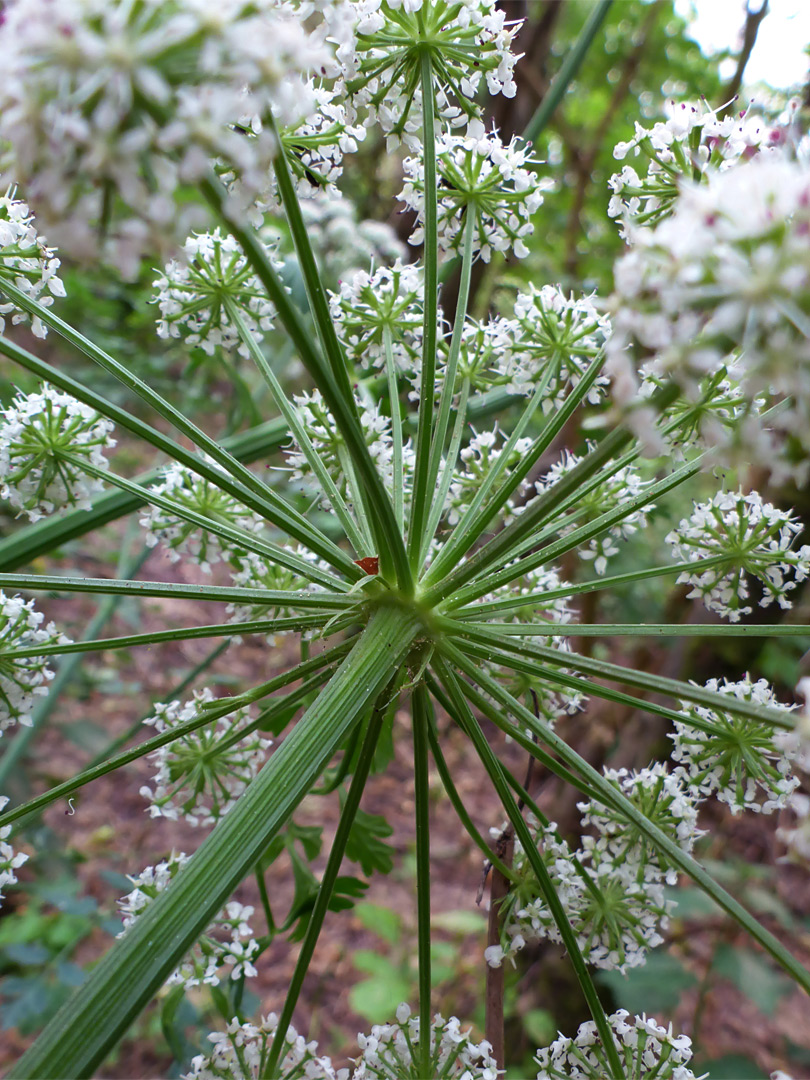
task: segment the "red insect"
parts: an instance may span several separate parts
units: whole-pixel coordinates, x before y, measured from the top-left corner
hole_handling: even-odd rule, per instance
[[[359,566],[367,574],[371,576],[377,575],[379,572],[379,557],[375,556],[368,556],[355,561],[355,564]]]

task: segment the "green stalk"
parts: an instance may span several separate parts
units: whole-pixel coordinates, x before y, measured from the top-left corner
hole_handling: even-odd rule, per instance
[[[71,681],[82,662],[82,656],[78,655],[59,664],[53,680],[48,684],[48,693],[44,698],[40,698],[32,712],[30,725],[21,727],[0,759],[0,790],[5,790],[8,777],[24,754],[33,738],[46,723],[60,699],[62,692]],[[98,636],[121,602],[117,597],[106,597],[101,602],[87,626],[82,642],[75,643],[75,652],[101,648]],[[148,556],[148,549],[142,549],[133,558],[119,560],[118,573],[127,577],[138,571]],[[3,651],[3,657],[9,659],[21,655],[42,655],[41,648],[38,653],[35,646],[27,650]],[[49,648],[48,655],[53,655]]]
[[[510,454],[543,400],[548,385],[555,371],[555,366],[550,364],[546,368],[535,391],[497,460],[465,511],[434,562],[427,570],[422,580],[423,589],[435,582],[448,567],[454,565],[458,557],[466,551],[484,530],[491,518],[488,507],[485,516],[478,514],[491,490],[506,468]],[[475,528],[480,528],[464,547],[461,546]],[[500,495],[496,500],[501,506]]]
[[[70,1077],[81,1080],[95,1071],[246,874],[250,872],[271,839],[289,817],[342,742],[403,661],[420,628],[417,617],[397,608],[375,611],[352,652],[229,813],[223,817],[170,887],[153,901],[131,929],[95,967],[88,979],[56,1014],[35,1043],[9,1073],[9,1079]]]
[[[374,553],[375,543],[372,538],[372,530],[369,526],[370,522],[374,515],[368,513],[367,501],[362,487],[358,480],[350,453],[345,445],[338,444],[337,451],[341,471],[346,478],[347,488],[354,500],[354,508],[363,539],[357,554],[363,556]],[[385,560],[382,560],[383,573],[385,577]]]
[[[647,637],[741,637],[745,636],[762,637],[810,637],[810,624],[580,624],[544,623],[538,624],[504,623],[486,622],[487,628],[508,637],[535,636],[591,637],[614,636]],[[447,620],[447,626],[462,634],[470,624]],[[522,599],[524,605],[531,600],[527,597]]]
[[[558,588],[526,594],[522,596],[509,596],[494,601],[478,602],[472,607],[454,610],[454,618],[487,618],[496,613],[523,607],[533,602],[540,604],[556,599],[581,595],[656,577],[677,574],[686,571],[698,571],[720,565],[728,560],[728,556],[720,555],[713,558],[691,562],[675,563],[622,574],[602,577],[578,584],[567,584]]]
[[[353,643],[345,642],[330,649],[304,664],[299,664],[291,670],[273,678],[238,697],[221,698],[198,711],[198,715],[152,737],[116,757],[106,756],[70,778],[12,809],[0,814],[0,826],[25,818],[85,785],[169,743],[203,727],[222,716],[226,716],[237,708],[265,698],[275,690],[279,690],[312,672],[321,673],[307,679],[305,684],[273,702],[261,715],[262,723],[281,707],[288,708],[291,704],[305,700],[309,691],[319,686],[330,673],[329,665],[345,656]]]
[[[82,653],[90,651],[147,646],[170,641],[179,641],[224,636],[242,636],[254,634],[271,634],[284,631],[299,631],[321,627],[327,619],[326,615],[313,615],[237,622],[233,621],[196,627],[180,627],[164,631],[107,638],[90,638],[89,634],[81,641],[48,646],[47,655]],[[42,655],[42,646],[29,646],[22,648],[2,651],[3,659],[12,659]],[[49,684],[49,696],[53,691],[53,684]]]
[[[335,836],[307,927],[267,1061],[260,1075],[263,1080],[270,1080],[274,1077],[283,1048],[284,1042],[323,924],[340,870],[346,847],[374,757],[385,712],[378,701],[373,710]]]
[[[509,565],[458,590],[448,601],[448,607],[453,608],[483,596],[543,565],[551,563],[560,556],[608,530],[611,526],[624,520],[629,513],[647,506],[657,498],[676,488],[699,472],[701,459],[681,467],[614,510],[601,515],[594,521],[574,530],[554,543],[546,545],[525,558],[511,561],[536,545],[536,536],[525,535],[528,530],[520,526],[526,519],[530,529],[533,520],[547,515],[549,506],[535,509],[546,497],[542,495],[521,515],[481,551],[490,553],[480,561],[491,565],[498,559],[509,561]],[[498,542],[515,525],[519,526],[514,530],[512,546]],[[565,479],[545,494],[553,495],[554,489],[564,483]],[[521,542],[517,543],[518,533],[522,533]],[[462,573],[456,577],[470,577]],[[578,466],[567,475],[573,475]],[[447,596],[447,589],[441,591]]]
[[[285,608],[297,607],[311,610],[342,611],[355,605],[357,599],[346,594],[311,593],[288,591],[276,591],[230,586],[204,586],[148,581],[124,581],[100,578],[73,578],[52,575],[0,574],[0,588],[61,592],[97,593],[113,595],[125,594],[146,597],[171,596],[181,598],[237,603],[245,602]]]
[[[545,724],[540,721],[496,681],[484,673],[480,666],[469,661],[461,651],[447,641],[441,643],[444,655],[512,714],[517,722],[524,724],[533,732],[571,768],[577,771],[597,792],[597,798],[606,806],[619,812],[645,835],[655,847],[664,852],[670,861],[687,875],[759,943],[788,974],[806,991],[810,993],[810,973],[790,954],[776,937],[768,931],[708,874],[701,865],[635,808],[633,804],[573,750]]]
[[[68,541],[138,509],[143,504],[132,495],[113,490],[95,499],[90,510],[72,510],[60,517],[50,517],[17,530],[0,541],[0,570],[13,570]],[[279,448],[286,439],[287,433],[281,420],[272,420],[240,434],[223,438],[222,445],[244,464]],[[10,346],[15,361],[41,378],[78,398],[80,393],[89,398],[88,405],[99,401],[112,411],[118,408],[85,390],[81,385],[31,354],[0,338],[0,351],[6,351],[6,346]],[[151,470],[135,478],[143,488],[159,482],[164,474],[163,468]],[[115,422],[132,419],[129,414],[122,410]],[[156,433],[162,439],[166,437]]]
[[[273,398],[309,465],[317,477],[355,551],[359,553],[363,550],[363,540],[341,495],[301,422],[298,411],[289,400],[254,336],[247,327],[238,306],[227,296],[224,303],[230,319],[237,328],[241,339],[250,351],[251,356],[270,389]]]
[[[561,504],[635,437],[627,428],[618,427],[602,440],[594,449],[547,491],[531,502],[524,512],[501,531],[463,565],[434,587],[422,598],[426,603],[434,605],[489,568],[512,560],[520,543],[524,541],[530,547],[537,527],[551,517]],[[662,410],[679,392],[674,385],[668,385],[651,399],[652,406]],[[594,363],[573,393],[575,394],[589,375],[595,376]],[[573,395],[569,395],[559,413],[565,412]],[[656,488],[654,484],[646,493],[651,494]],[[683,469],[694,467],[693,462]],[[632,501],[624,505],[630,508]]]
[[[287,160],[286,152],[275,122],[270,118],[278,143],[278,151],[273,166],[280,196],[301,270],[310,309],[329,370],[346,409],[350,411],[356,424],[359,419],[348,370],[347,360],[336,332],[323,283],[320,276]]]
[[[468,206],[464,227],[462,268],[453,328],[436,424],[431,443],[427,488],[432,500],[432,510],[441,498],[441,491],[437,493],[436,488],[455,392],[456,378],[464,326],[466,319],[470,288],[475,224],[475,215]],[[431,530],[429,526],[421,546],[420,561],[424,559],[435,529]],[[432,522],[434,515],[432,511],[429,517]],[[439,509],[439,515],[443,507],[443,501]]]
[[[445,580],[432,585],[424,599],[429,603],[434,603],[479,574],[489,565],[497,562],[503,552],[512,549],[518,540],[533,532],[539,523],[550,515],[570,490],[577,487],[583,476],[594,472],[633,436],[619,428],[605,439],[595,450],[548,491],[533,501],[528,508]],[[598,358],[591,366],[561,407],[549,419],[529,449],[487,505],[468,526],[464,537],[466,551],[482,535],[491,521],[575,411],[585,393],[603,365],[603,358]]]
[[[424,544],[420,554],[420,565],[427,558],[431,543],[438,528],[453,478],[466,422],[470,385],[469,379],[465,378],[460,392],[455,422],[451,439],[438,488],[435,493],[430,515],[424,535]]]
[[[287,548],[262,539],[254,533],[217,520],[210,516],[190,508],[151,489],[143,489],[135,482],[125,479],[108,469],[100,468],[79,455],[65,454],[64,459],[80,468],[90,475],[96,477],[136,496],[147,504],[161,508],[180,519],[197,525],[202,529],[232,542],[245,550],[262,556],[289,569],[306,579],[340,592],[347,591],[349,587],[340,579],[322,570]]]
[[[513,797],[502,767],[489,745],[479,725],[468,706],[455,675],[441,658],[435,662],[438,675],[451,698],[456,718],[470,737],[498,795],[541,888],[544,898],[561,936],[576,976],[602,1041],[611,1069],[613,1080],[624,1080],[625,1075],[605,1013],[565,911],[555,890],[547,869]]]
[[[438,309],[438,218],[433,74],[430,52],[426,47],[421,55],[421,81],[423,118],[424,186],[424,311],[422,359],[416,449],[416,459],[408,534],[408,552],[412,573],[417,573],[430,492],[429,480],[431,446],[433,435]]]
[[[225,704],[216,704],[199,710],[196,716],[161,733],[114,757],[106,757],[97,764],[90,766],[66,781],[0,815],[0,820],[5,824],[28,817],[61,798],[69,795],[97,779],[167,744],[210,724],[218,718],[229,714],[245,702],[241,696],[235,704],[233,698],[218,699]],[[331,672],[325,671],[309,678],[301,687],[274,701],[272,706],[262,712],[257,725],[264,722],[281,707],[285,709],[296,702],[300,703],[313,688],[317,688]],[[256,688],[252,697],[254,701],[295,680],[286,674]],[[238,734],[240,740],[247,733],[242,729]],[[349,648],[343,648],[339,655],[345,654]],[[316,669],[314,664],[309,670]]]
[[[252,473],[217,442],[209,437],[166,400],[111,356],[58,317],[3,278],[0,282],[0,293],[4,293],[18,306],[29,313],[38,315],[43,322],[140,397],[175,428],[211,457],[226,472],[226,476],[206,462],[132,417],[125,421],[126,412],[115,407],[98,410],[125,427],[145,437],[149,432],[149,441],[154,445],[164,444],[171,456],[250,506],[309,548],[338,567],[352,562],[346,554],[321,534],[299,513]],[[18,352],[5,338],[0,337],[0,351],[16,360]],[[81,392],[73,395],[97,408],[86,388],[80,388]]]
[[[611,6],[612,0],[597,0],[575,44],[569,51],[561,67],[523,133],[523,138],[528,142],[535,143],[562,99],[580,67]]]
[[[526,737],[521,728],[503,714],[491,700],[466,681],[460,680],[459,685],[466,698],[501,731],[511,740],[515,742],[553,775],[563,780],[579,791],[587,798],[596,798],[596,793],[579,776],[567,769],[548,753],[535,741]],[[449,712],[452,708],[452,703],[442,695],[441,689],[437,686],[434,691],[437,698]],[[474,650],[470,648],[470,655],[477,655]],[[432,682],[430,689],[434,690]]]
[[[480,646],[468,641],[465,645],[465,650],[468,655],[498,664],[514,671],[530,675],[555,688],[562,686],[588,697],[595,697],[664,718],[674,723],[687,722],[690,726],[711,734],[716,733],[717,725],[692,716],[687,717],[682,713],[644,698],[635,697],[606,686],[593,680],[587,680],[556,669],[544,666],[517,656],[513,653]],[[570,774],[565,778],[568,783],[574,783]],[[561,775],[558,764],[555,770],[557,775]]]
[[[404,444],[401,412],[396,367],[393,355],[393,345],[390,327],[385,326],[383,330],[383,339],[390,408],[392,424],[393,474],[393,493],[394,513],[400,532],[404,534],[404,482],[402,454]]]
[[[208,653],[201,661],[188,671],[185,676],[159,699],[159,703],[168,703],[183,694],[193,683],[199,675],[208,670],[211,665],[229,646],[229,641],[223,641]],[[87,764],[86,768],[92,768],[110,758],[118,750],[125,745],[141,730],[144,718],[140,717],[125,731],[111,742]]]
[[[554,667],[570,668],[582,674],[663,695],[669,697],[766,723],[788,730],[794,730],[796,722],[789,713],[744,701],[732,695],[722,694],[703,689],[692,684],[640,671],[575,653],[517,641],[482,627],[473,628],[465,622],[463,635],[483,645],[503,649],[506,654],[516,654],[539,660]]]
[[[280,319],[297,349],[300,358],[317,385],[334,416],[362,482],[365,495],[374,512],[370,514],[384,571],[394,570],[401,589],[407,593],[412,590],[412,581],[402,540],[387,493],[371,458],[361,429],[341,347],[337,339],[303,219],[282,147],[275,165],[278,188],[296,249],[312,313],[327,356],[326,363],[314,347],[255,230],[247,228],[227,214],[225,191],[214,176],[200,184],[201,193],[224,222],[241,247],[274,304]]]
[[[419,1054],[420,1076],[431,1076],[430,1065],[431,1056],[430,1035],[432,1024],[431,995],[431,931],[429,785],[428,733],[432,720],[432,706],[424,683],[420,682],[413,692],[412,703],[416,829],[416,871],[418,954],[419,1030]]]

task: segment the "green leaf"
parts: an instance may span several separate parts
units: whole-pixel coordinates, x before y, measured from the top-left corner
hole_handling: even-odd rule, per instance
[[[180,985],[172,988],[167,996],[163,1001],[160,1015],[161,1029],[164,1036],[176,1061],[183,1061],[185,1057],[186,1041],[181,1030],[176,1024],[177,1013],[185,997],[184,987]]]
[[[739,989],[767,1016],[772,1016],[781,999],[792,991],[793,982],[782,973],[776,970],[761,956],[747,949],[722,944],[716,952],[713,967],[714,972],[726,978]]]
[[[369,949],[361,949],[355,951],[352,956],[352,964],[360,971],[372,975],[384,977],[391,973],[397,973],[399,969],[392,962],[388,957]]]
[[[393,857],[394,849],[379,838],[391,836],[393,829],[383,816],[366,813],[358,809],[346,846],[346,856],[352,861],[358,863],[366,876],[372,876],[375,871],[385,874],[389,873],[393,866]],[[341,798],[341,805],[345,799]]]
[[[402,918],[397,912],[390,908],[367,902],[356,905],[354,915],[366,929],[370,930],[377,934],[392,945],[396,945],[402,939]]]
[[[650,953],[645,964],[631,969],[624,975],[617,971],[607,971],[599,973],[597,981],[611,990],[618,1006],[625,1008],[633,1015],[669,1013],[677,1006],[684,992],[697,983],[695,976],[685,968],[676,957],[659,949]]]
[[[444,912],[440,912],[431,916],[431,926],[459,936],[466,936],[486,931],[487,925],[487,919],[480,913],[470,910],[461,909]]]
[[[322,837],[323,829],[318,826],[309,826],[299,825],[293,818],[287,827],[286,832],[288,842],[296,842],[300,844],[307,859],[312,861],[320,854],[322,847]]]
[[[539,1047],[548,1046],[556,1037],[557,1028],[554,1015],[545,1009],[530,1009],[522,1017],[522,1024],[530,1042]]]
[[[393,1017],[399,1004],[411,997],[412,985],[392,967],[386,977],[365,980],[355,985],[349,992],[349,1003],[354,1011],[361,1015],[371,1024],[382,1024]]]

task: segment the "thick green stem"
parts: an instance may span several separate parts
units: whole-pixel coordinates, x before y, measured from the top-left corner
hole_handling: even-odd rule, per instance
[[[218,824],[174,881],[148,907],[128,933],[99,962],[88,979],[52,1019],[33,1046],[12,1069],[9,1078],[80,1078],[90,1077],[220,909],[307,792],[341,743],[405,658],[420,626],[417,618],[392,607],[375,613],[349,656],[232,809]]]
[[[0,826],[28,817],[54,802],[71,794],[87,784],[159,748],[209,724],[244,704],[244,697],[237,699],[219,699],[224,703],[213,708],[200,710],[196,716],[161,733],[114,757],[107,757],[99,763],[90,766],[80,773],[30,800],[0,815]],[[267,721],[276,712],[301,702],[329,676],[329,670],[306,680],[302,686],[279,699],[261,714],[261,722]],[[254,689],[252,699],[257,700],[288,684],[307,672],[318,670],[318,661],[322,661],[325,653],[305,666],[302,665]],[[349,642],[332,652],[332,658],[342,657],[349,650]],[[243,737],[245,731],[239,731],[239,738]]]

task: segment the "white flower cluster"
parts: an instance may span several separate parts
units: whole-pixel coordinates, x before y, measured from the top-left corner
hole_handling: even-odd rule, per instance
[[[141,526],[148,530],[146,540],[148,546],[153,547],[160,542],[166,546],[169,558],[174,563],[184,556],[198,563],[203,571],[210,572],[211,565],[221,560],[240,566],[246,553],[234,543],[181,518],[158,506],[148,506],[140,519]],[[185,508],[204,515],[215,523],[228,525],[253,533],[259,532],[263,525],[262,519],[206,478],[197,475],[180,463],[174,463],[167,468],[163,481],[151,489],[158,495],[170,498]]]
[[[370,1035],[358,1035],[361,1056],[357,1061],[351,1080],[407,1080],[417,1074],[419,1060],[420,1026],[418,1017],[413,1017],[407,1004],[402,1003],[396,1010],[396,1022],[373,1027]],[[430,1028],[430,1076],[446,1078],[450,1080],[498,1080],[497,1064],[491,1054],[491,1045],[486,1041],[476,1044],[471,1040],[471,1030],[462,1031],[459,1019],[452,1017],[446,1021],[437,1013]]]
[[[240,708],[157,749],[148,756],[157,767],[150,786],[142,786],[139,793],[150,802],[150,816],[177,820],[181,817],[192,825],[213,825],[232,808],[265,763],[272,740],[265,739],[255,732],[250,708]],[[198,716],[207,704],[216,700],[207,687],[184,704],[177,700],[155,706],[155,714],[143,721],[159,734]]]
[[[321,587],[284,566],[252,552],[239,559],[240,567],[232,572],[232,584],[242,587],[287,592],[318,591]],[[261,619],[277,618],[290,616],[296,611],[293,597],[289,605],[245,604],[229,604],[226,610],[234,623]],[[293,550],[295,554],[324,570],[330,569],[325,563],[307,549],[297,545]],[[269,645],[274,645],[280,637],[286,636],[287,631],[276,631],[266,639]]]
[[[435,83],[442,89],[437,95],[438,113],[446,123],[457,125],[480,112],[474,99],[483,75],[490,94],[502,93],[509,98],[517,92],[512,72],[517,58],[510,48],[521,23],[506,23],[504,12],[497,8],[494,0],[355,0],[351,4],[354,26],[336,52],[345,88],[356,107],[366,107],[368,124],[378,120],[392,147],[402,135],[412,143],[415,132],[419,130],[421,109],[420,66],[422,52],[427,49],[433,67]]]
[[[670,734],[673,744],[672,757],[690,788],[704,796],[714,795],[720,801],[728,804],[733,813],[749,810],[768,814],[784,807],[800,782],[792,772],[801,747],[795,733],[779,729],[767,721],[733,715],[716,708],[681,702],[684,722],[675,722],[675,732]],[[716,693],[788,713],[795,707],[780,703],[764,678],[753,683],[747,676],[738,681],[710,679],[704,687]]]
[[[152,283],[157,292],[152,301],[159,306],[161,316],[157,323],[157,333],[163,339],[183,337],[188,345],[200,347],[210,357],[218,349],[250,357],[250,351],[234,322],[233,311],[237,311],[246,328],[257,341],[261,341],[265,331],[272,329],[275,310],[258,278],[252,270],[234,238],[222,235],[218,227],[214,232],[194,235],[185,240],[181,259],[174,259],[167,264],[163,275]],[[274,259],[277,269],[282,265]]]
[[[57,275],[60,264],[54,250],[46,245],[44,238],[38,235],[26,202],[15,199],[13,191],[7,191],[0,199],[0,299],[2,295],[2,283],[5,278],[43,306],[51,306],[54,298],[66,296],[64,284]],[[29,315],[12,304],[0,300],[0,334],[5,330],[4,316],[11,314],[14,325],[29,321]],[[31,330],[36,337],[45,338],[47,329],[38,316],[31,318]],[[41,295],[47,289],[46,296]]]
[[[620,172],[611,176],[609,186],[613,194],[608,207],[609,216],[619,219],[621,235],[630,242],[634,241],[636,228],[654,225],[671,213],[683,182],[705,179],[710,172],[730,168],[743,158],[767,149],[771,133],[761,120],[748,112],[737,116],[733,111],[723,118],[703,104],[670,102],[669,118],[647,130],[637,122],[633,139],[616,144],[613,157],[623,161],[630,153],[646,165],[646,171],[641,178],[634,167],[626,164]]]
[[[277,145],[267,122],[272,112],[283,126],[294,122],[312,107],[306,78],[333,64],[332,48],[326,46],[323,31],[308,34],[297,6],[284,0],[182,0],[171,4],[150,0],[136,5],[116,0],[17,0],[6,6],[0,36],[4,70],[0,85],[0,142],[9,144],[4,170],[25,187],[30,202],[57,241],[69,247],[72,257],[96,258],[100,253],[116,263],[125,275],[136,276],[140,256],[149,250],[170,251],[196,224],[189,205],[175,202],[176,189],[206,177],[212,158],[221,158],[238,174],[245,197],[261,191]]]
[[[208,1039],[214,1045],[210,1055],[199,1055],[192,1058],[190,1071],[181,1075],[181,1080],[259,1080],[264,1074],[264,1066],[278,1026],[278,1016],[272,1013],[262,1019],[259,1024],[243,1023],[236,1017],[228,1024],[225,1032],[210,1033]],[[348,1080],[348,1069],[334,1070],[329,1057],[317,1056],[317,1042],[307,1042],[291,1025],[285,1034],[283,1052],[279,1062],[279,1074],[286,1080]]]
[[[586,844],[575,852],[561,839],[553,822],[543,827],[530,815],[528,823],[542,846],[541,854],[555,891],[564,908],[585,961],[601,969],[623,971],[645,963],[647,950],[662,943],[661,930],[666,928],[673,904],[665,899],[662,870],[654,861],[627,857],[628,852],[614,853],[610,837]],[[544,938],[561,943],[562,938],[521,844],[516,841],[513,866],[521,882],[510,891],[502,909],[504,913],[501,944],[487,947],[485,957],[490,966],[497,967],[523,949],[529,942]]]
[[[474,119],[463,136],[446,132],[436,137],[438,197],[438,234],[440,250],[459,253],[463,241],[465,222],[470,215],[474,218],[473,251],[487,263],[492,253],[512,250],[517,257],[525,257],[529,253],[524,241],[533,231],[531,217],[543,202],[543,191],[551,183],[536,176],[530,147],[514,137],[506,146],[495,132],[487,134],[482,123]],[[410,239],[411,244],[421,244],[424,239],[425,179],[423,152],[405,159],[403,166],[406,180],[398,198],[416,214],[417,226]]]
[[[691,1041],[686,1035],[673,1035],[671,1024],[665,1027],[645,1015],[631,1018],[626,1010],[619,1010],[607,1018],[625,1075],[629,1077],[654,1077],[658,1080],[699,1080],[687,1066],[692,1056]],[[613,1071],[593,1020],[580,1025],[577,1035],[573,1039],[561,1035],[548,1047],[538,1052],[534,1060],[540,1067],[536,1080],[605,1080]]]
[[[44,696],[48,692],[45,683],[55,675],[47,666],[47,654],[50,646],[70,643],[70,639],[58,631],[53,621],[42,627],[45,615],[35,610],[33,600],[26,602],[19,596],[10,597],[0,590],[0,704],[0,737],[7,728],[17,723],[28,726],[32,723],[31,713],[37,696]],[[16,657],[7,654],[17,649],[26,649],[32,647],[41,648],[44,655]]]
[[[758,416],[766,404],[765,394],[748,400],[736,380],[729,377],[724,367],[700,380],[687,397],[680,395],[664,407],[660,416],[653,409],[649,410],[650,423],[641,441],[652,448],[680,460],[684,459],[688,450],[703,440],[710,445],[723,447],[723,459],[733,465],[744,465],[773,456],[773,436],[763,428]],[[639,389],[639,399],[648,400],[669,382],[651,372],[647,364],[639,370],[643,380]]]
[[[329,199],[340,199],[340,193],[335,185],[342,173],[343,154],[357,151],[357,144],[365,138],[367,128],[350,122],[354,111],[340,100],[340,93],[314,80],[307,80],[303,99],[307,106],[306,114],[297,116],[291,123],[278,125],[278,139],[284,150],[298,197],[303,205],[321,195]],[[248,218],[256,228],[262,228],[266,214],[280,212],[280,201],[275,170],[271,169],[264,175],[264,185],[260,191],[246,190],[240,175],[227,168],[220,175],[232,198],[239,204],[245,206]],[[299,19],[313,13],[312,4],[301,4],[298,9]]]
[[[226,968],[233,981],[244,975],[250,978],[257,973],[251,961],[260,949],[248,921],[255,910],[236,901],[229,901],[175,972],[166,981],[171,985],[182,985],[187,989],[203,984],[214,986],[218,985]],[[174,852],[164,861],[149,867],[136,877],[128,876],[135,889],[118,901],[124,927],[119,937],[125,934],[154,899],[169,886],[191,857]]]
[[[9,501],[12,507],[35,521],[53,512],[64,513],[69,508],[89,509],[92,498],[104,489],[103,481],[83,470],[82,460],[97,469],[108,469],[108,463],[103,451],[117,445],[111,434],[115,426],[89,406],[44,383],[40,392],[19,396],[3,411],[0,423],[0,496]]]
[[[755,492],[721,492],[708,502],[695,505],[692,517],[683,520],[666,538],[677,561],[694,562],[723,556],[719,564],[695,572],[684,571],[677,580],[692,585],[691,597],[701,597],[707,608],[735,622],[754,609],[743,602],[750,597],[749,578],[758,579],[763,590],[759,606],[768,607],[775,601],[784,609],[792,606],[787,594],[810,575],[810,544],[793,551],[792,546],[803,527],[791,512],[783,511],[766,502]]]
[[[749,403],[764,395],[789,399],[778,415],[768,419],[769,437],[757,440],[762,449],[756,461],[772,470],[777,480],[790,476],[801,482],[807,477],[810,442],[810,247],[805,240],[810,223],[810,168],[770,154],[711,175],[705,184],[684,184],[673,213],[654,229],[638,231],[633,248],[614,265],[615,291],[609,305],[613,315],[613,332],[607,344],[608,372],[614,379],[614,394],[621,405],[632,404],[637,395],[639,368],[663,379],[674,379],[688,397],[697,398],[703,378],[728,368]],[[703,436],[717,440],[721,449],[730,436],[717,426]]]
[[[294,397],[301,421],[314,448],[320,456],[338,491],[351,504],[353,496],[349,489],[346,469],[347,453],[342,436],[319,390],[315,390]],[[389,493],[393,486],[393,450],[390,418],[386,417],[375,404],[369,403],[360,406],[360,422],[369,452]],[[320,505],[327,510],[331,505],[292,434],[293,446],[284,452],[292,469],[292,479],[307,493],[320,496]],[[413,452],[409,445],[403,448],[403,466],[410,472],[413,460]]]
[[[29,856],[23,852],[15,852],[12,846],[8,841],[11,834],[11,825],[0,826],[0,905],[4,897],[3,890],[5,886],[17,883],[16,871],[28,860]],[[0,813],[9,801],[7,796],[0,796]]]
[[[390,342],[392,358],[398,370],[411,371],[420,366],[423,323],[424,280],[421,268],[398,260],[390,267],[382,267],[371,273],[360,271],[341,283],[338,292],[330,295],[330,305],[333,317],[349,356],[364,367],[384,369],[386,361],[386,337]]]
[[[639,771],[605,768],[604,776],[648,819],[686,852],[691,852],[697,839],[703,834],[697,827],[698,802],[695,791],[685,783],[682,773],[670,773],[666,764],[657,762]],[[644,834],[630,821],[601,803],[590,800],[577,805],[582,815],[581,823],[596,830],[598,843],[603,843],[619,864],[624,861],[654,865],[670,886],[677,883],[677,872],[663,853],[653,848]],[[593,843],[593,838],[585,837],[584,844]]]
[[[560,528],[560,535],[565,536],[581,526],[590,523],[603,514],[616,510],[643,492],[644,487],[648,485],[634,466],[625,466],[594,488],[585,488],[578,496],[573,510],[576,520]],[[628,512],[624,517],[605,532],[589,540],[587,548],[579,548],[578,553],[583,560],[592,561],[597,575],[603,575],[607,568],[608,559],[619,552],[617,541],[629,537],[646,526],[648,512],[653,509],[654,504],[649,504],[645,507]],[[535,485],[538,496],[547,493],[584,459],[565,450],[561,459],[551,467]]]
[[[480,604],[526,596],[526,605],[511,607],[507,611],[497,614],[494,618],[519,623],[536,623],[541,619],[549,622],[549,637],[534,637],[535,644],[557,649],[563,653],[571,651],[568,637],[553,636],[554,624],[559,623],[565,624],[571,621],[575,613],[563,595],[544,600],[543,594],[566,588],[566,584],[553,567],[540,567],[525,574],[520,578],[481,598]],[[584,699],[580,691],[564,688],[558,681],[547,681],[543,677],[514,671],[510,668],[484,662],[485,666],[518,698],[530,692],[540,713],[551,724],[562,714],[574,714],[582,707]]]
[[[514,307],[514,318],[517,324],[513,349],[502,354],[496,366],[513,394],[531,395],[544,372],[551,366],[553,374],[545,395],[542,407],[546,413],[558,405],[567,389],[577,385],[585,368],[603,349],[610,332],[610,322],[607,316],[598,311],[594,296],[566,295],[559,285],[545,285],[538,289],[531,283],[529,290],[517,294]],[[586,400],[597,405],[609,380],[600,374],[589,391]]]
[[[468,443],[459,453],[460,465],[456,470],[449,490],[445,513],[447,524],[455,525],[490,472],[502,458],[505,438],[499,429],[480,432],[474,432]],[[510,521],[521,508],[516,502],[532,487],[528,480],[524,479],[500,511],[498,520],[504,523]],[[504,478],[508,475],[533,442],[531,438],[519,438],[508,456]]]

